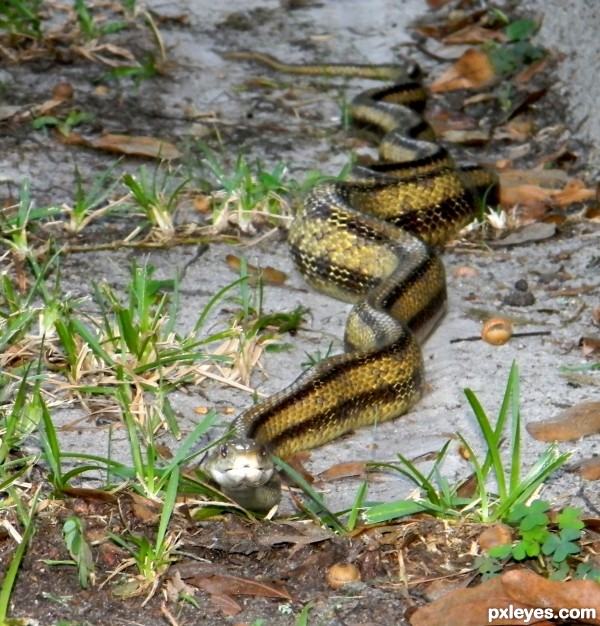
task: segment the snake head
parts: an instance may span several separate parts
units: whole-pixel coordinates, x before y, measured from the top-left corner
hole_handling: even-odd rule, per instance
[[[215,448],[204,463],[204,469],[215,483],[227,492],[262,486],[270,481],[274,472],[274,466],[270,454],[264,446],[252,440],[244,440],[240,439],[230,441]]]

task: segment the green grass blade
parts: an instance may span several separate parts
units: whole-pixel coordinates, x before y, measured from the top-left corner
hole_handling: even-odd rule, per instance
[[[177,490],[179,483],[179,469],[176,465],[170,473],[164,500],[156,539],[155,548],[157,554],[162,550],[169,522],[174,509],[177,494]]]
[[[348,531],[352,531],[356,526],[357,521],[363,506],[364,500],[366,496],[368,488],[368,482],[364,481],[359,488],[356,495],[351,509],[349,513],[348,521],[346,526]]]
[[[487,458],[482,467],[482,471],[485,475],[490,464],[493,467],[498,487],[499,496],[501,500],[505,499],[507,495],[504,466],[499,451],[499,445],[500,439],[497,432],[493,430],[485,412],[474,393],[469,389],[465,389],[464,392],[471,406],[477,421],[479,427],[483,435],[488,451],[489,463]]]
[[[272,457],[276,466],[284,471],[322,510],[328,518],[327,523],[331,524],[336,532],[341,535],[345,535],[346,531],[343,525],[335,514],[329,510],[320,494],[302,477],[300,473],[287,464],[278,457]]]

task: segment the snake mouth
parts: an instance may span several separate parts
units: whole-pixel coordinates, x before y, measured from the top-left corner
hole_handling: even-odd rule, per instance
[[[224,489],[229,491],[249,487],[259,487],[269,482],[274,472],[273,468],[253,467],[248,464],[238,467],[234,467],[227,469],[210,469],[211,478]]]
[[[220,446],[207,460],[205,467],[212,480],[224,490],[228,492],[263,486],[271,480],[275,471],[271,457],[265,447],[253,441],[234,440]]]

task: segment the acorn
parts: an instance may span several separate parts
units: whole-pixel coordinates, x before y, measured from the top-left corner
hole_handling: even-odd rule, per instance
[[[492,345],[502,345],[508,342],[513,335],[513,325],[508,320],[497,317],[486,321],[482,327],[481,336],[484,341]]]
[[[327,573],[327,582],[331,588],[337,590],[348,584],[359,582],[361,581],[361,575],[359,570],[356,565],[348,563],[337,563],[330,567]]]

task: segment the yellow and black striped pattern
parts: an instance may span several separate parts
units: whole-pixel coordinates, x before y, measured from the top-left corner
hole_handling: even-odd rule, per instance
[[[355,168],[352,181],[316,185],[297,212],[289,233],[289,247],[296,266],[313,287],[341,300],[356,303],[346,323],[346,352],[318,363],[287,388],[242,413],[234,422],[234,431],[241,440],[253,440],[280,456],[323,444],[355,428],[394,418],[406,412],[419,399],[425,370],[419,345],[444,313],[446,299],[444,266],[432,247],[445,243],[474,218],[479,191],[496,192],[496,176],[479,168],[457,169],[445,149],[435,143],[430,129],[420,116],[426,96],[421,85],[412,81],[412,73],[397,66],[311,65],[285,65],[272,57],[254,53],[230,53],[227,58],[258,61],[280,71],[312,75],[349,75],[397,81],[393,86],[362,92],[353,102],[350,113],[355,120],[378,127],[385,134],[380,145],[380,162],[372,166]]]

